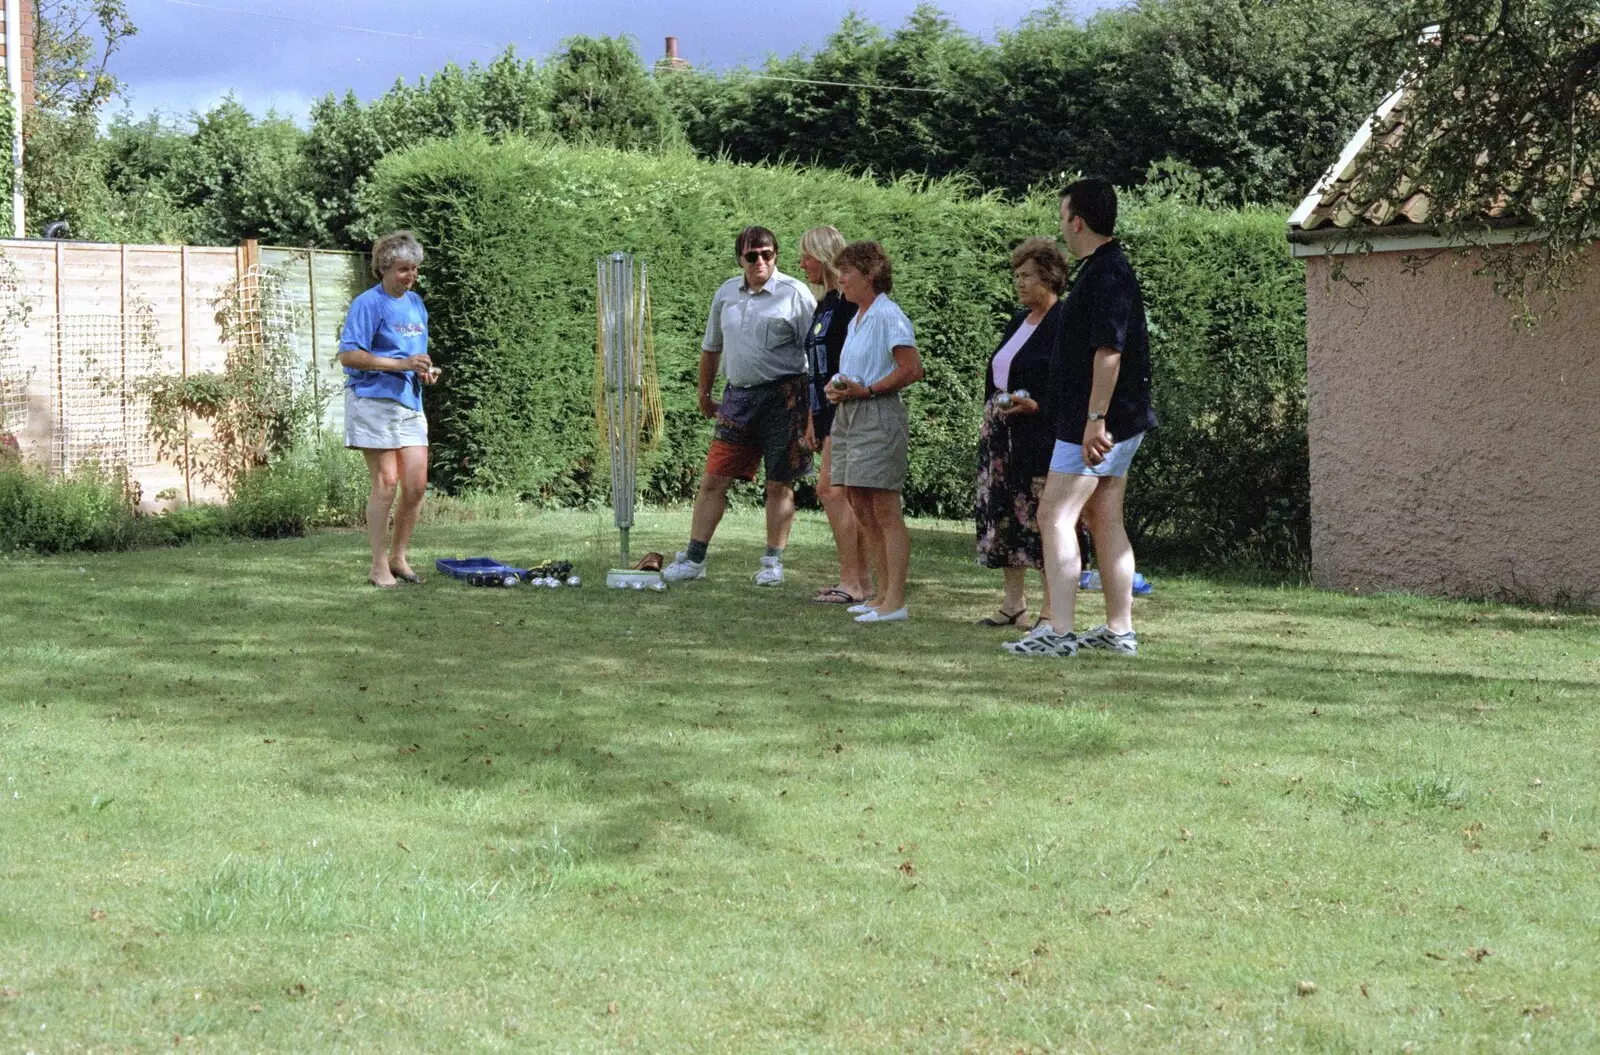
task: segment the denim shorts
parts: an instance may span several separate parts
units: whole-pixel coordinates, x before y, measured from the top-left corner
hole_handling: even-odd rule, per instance
[[[1050,472],[1068,475],[1089,476],[1102,478],[1126,476],[1134,456],[1144,438],[1145,433],[1140,433],[1115,443],[1100,464],[1091,467],[1084,462],[1081,444],[1056,440],[1050,465]]]

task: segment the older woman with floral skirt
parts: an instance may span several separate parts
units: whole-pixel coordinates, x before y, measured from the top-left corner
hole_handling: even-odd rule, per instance
[[[1060,332],[1060,298],[1068,283],[1068,264],[1054,240],[1034,236],[1017,245],[1010,258],[1020,309],[1009,322],[986,373],[984,410],[979,439],[976,499],[977,553],[981,566],[1004,569],[1004,591],[998,612],[979,621],[982,625],[994,627],[1017,625],[1026,612],[1025,572],[1029,567],[1043,572],[1043,549],[1036,515],[1054,444],[1047,399],[1051,361]],[[1046,581],[1041,617],[1049,613],[1049,593]]]
[[[904,621],[910,617],[904,598],[909,568],[910,537],[903,516],[900,494],[908,472],[908,415],[899,391],[923,378],[923,368],[910,320],[888,295],[893,289],[892,262],[875,241],[848,244],[837,256],[838,282],[842,294],[859,309],[850,321],[840,360],[840,376],[828,385],[827,398],[838,407],[833,429],[832,476],[835,485],[844,487],[866,537],[868,552],[877,575],[877,598],[849,608],[861,623]]]
[[[345,371],[345,447],[362,450],[372,482],[366,513],[372,562],[368,580],[374,587],[393,588],[401,581],[421,583],[408,561],[408,548],[424,497],[428,472],[428,425],[422,409],[422,385],[434,383],[439,374],[428,353],[428,315],[420,297],[413,289],[424,254],[421,245],[410,231],[398,231],[381,238],[371,250],[371,268],[379,283],[352,300],[342,331],[338,358]],[[389,534],[391,508],[393,512],[393,533]]]

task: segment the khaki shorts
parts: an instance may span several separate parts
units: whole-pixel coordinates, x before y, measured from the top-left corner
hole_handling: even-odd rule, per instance
[[[908,417],[905,405],[898,393],[867,399],[839,403],[832,431],[831,482],[836,486],[871,488],[899,491],[903,488],[908,471]]]

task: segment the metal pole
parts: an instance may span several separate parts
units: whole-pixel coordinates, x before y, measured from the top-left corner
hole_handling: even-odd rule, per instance
[[[23,160],[23,126],[22,122],[24,49],[22,29],[21,0],[5,0],[5,54],[7,85],[12,103],[11,156],[13,187],[12,195],[13,237],[22,238],[26,236],[25,202]]]

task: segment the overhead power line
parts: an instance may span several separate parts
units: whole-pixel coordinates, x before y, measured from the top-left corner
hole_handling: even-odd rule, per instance
[[[498,50],[495,46],[477,42],[446,39],[361,26],[331,23],[260,11],[228,7],[189,0],[164,0],[169,4],[217,12],[250,16],[349,32],[355,32],[414,41],[421,41],[484,49],[490,51]]]

